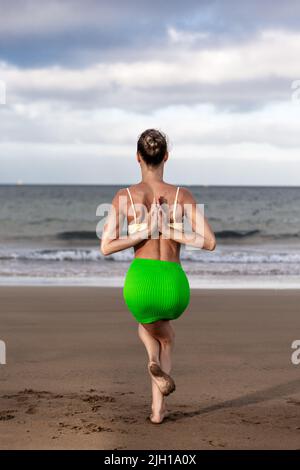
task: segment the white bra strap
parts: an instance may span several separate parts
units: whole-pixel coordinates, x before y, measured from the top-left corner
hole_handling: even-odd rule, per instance
[[[136,215],[135,208],[133,202],[133,200],[131,194],[129,190],[129,188],[126,188],[128,192],[131,202],[131,204],[133,209],[135,224],[136,222]]]
[[[175,222],[176,209],[178,196],[179,188],[179,187],[178,185],[175,199],[173,210],[173,222]]]

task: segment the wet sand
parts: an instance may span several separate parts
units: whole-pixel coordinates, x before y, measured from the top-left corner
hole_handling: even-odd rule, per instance
[[[300,367],[291,363],[291,343],[300,337],[300,290],[192,290],[191,303],[184,315],[174,323],[176,334],[173,374],[177,389],[166,401],[171,415],[162,425],[153,425],[147,419],[150,409],[150,379],[146,370],[146,354],[137,335],[137,325],[124,306],[121,289],[88,287],[0,287],[0,339],[5,341],[7,349],[7,365],[0,365],[0,449],[252,449],[300,449]]]

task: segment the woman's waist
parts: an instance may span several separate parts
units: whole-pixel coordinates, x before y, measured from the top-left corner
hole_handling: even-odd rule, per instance
[[[161,247],[161,244],[157,243],[156,244],[154,239],[153,241],[149,241],[142,246],[136,246],[134,250],[134,254],[135,258],[150,259],[157,261],[168,262],[174,263],[181,264],[180,257],[180,245],[178,246],[168,243]]]
[[[182,267],[181,262],[179,259],[170,259],[156,258],[139,256],[135,256],[133,259],[133,261],[137,262],[142,263],[144,262],[149,264],[150,262],[154,265],[165,264],[176,265],[180,265],[178,266]]]

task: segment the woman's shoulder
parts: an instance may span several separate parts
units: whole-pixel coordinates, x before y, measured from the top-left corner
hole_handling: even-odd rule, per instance
[[[128,188],[131,193],[131,191],[135,192],[137,191],[141,191],[145,190],[145,183],[137,183],[135,184],[129,185],[123,189],[126,193]]]
[[[127,187],[121,187],[123,188],[119,188],[115,193],[112,200],[112,204],[119,207],[123,207],[127,202],[127,200],[129,196],[127,189]]]
[[[143,192],[143,188],[140,187],[140,184],[135,184],[131,185],[127,185],[129,186],[119,188],[116,192],[114,196],[114,200],[117,201],[121,200],[124,201],[130,198],[130,196],[135,197],[139,194]]]
[[[189,188],[185,186],[177,185],[165,182],[164,185],[166,189],[170,190],[175,193],[178,188],[178,202],[185,200],[194,201],[195,199],[192,192]],[[122,196],[128,196],[128,188],[130,193],[138,195],[139,193],[143,194],[149,189],[145,183],[139,183],[130,185],[121,188],[116,192],[115,197],[118,198]]]
[[[184,186],[179,186],[178,199],[178,201],[194,202],[195,200],[194,196],[192,192],[188,187]]]

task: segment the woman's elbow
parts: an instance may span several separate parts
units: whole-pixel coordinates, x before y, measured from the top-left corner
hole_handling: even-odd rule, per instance
[[[101,243],[100,246],[100,250],[103,256],[107,256],[111,253],[109,249],[107,244],[103,243]]]
[[[215,237],[214,237],[210,239],[207,245],[206,249],[209,251],[214,251],[216,247],[216,241]]]

